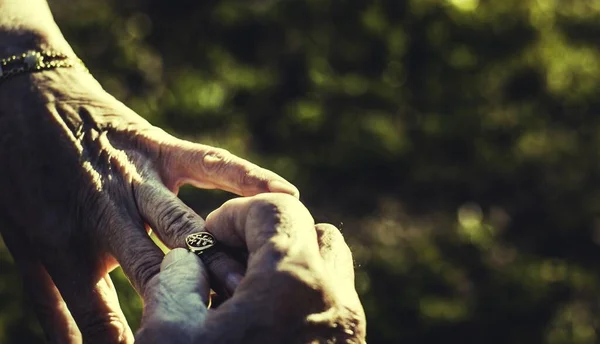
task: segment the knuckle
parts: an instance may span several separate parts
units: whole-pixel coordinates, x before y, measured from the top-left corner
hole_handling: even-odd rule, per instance
[[[334,226],[330,224],[317,224],[315,227],[320,252],[323,258],[327,261],[337,264],[340,269],[339,263],[346,267],[345,270],[352,270],[353,255],[341,232]]]
[[[231,159],[232,155],[230,152],[224,149],[217,148],[213,148],[206,152],[203,152],[202,159],[202,164],[203,168],[208,175],[220,173],[227,168]]]
[[[224,157],[227,157],[233,155],[228,150],[221,148],[211,147],[206,153],[206,155],[212,155]]]
[[[245,224],[245,228],[258,228],[253,238],[247,238],[248,247],[258,247],[264,245],[268,245],[275,256],[284,256],[300,242],[310,242],[310,237],[315,236],[314,231],[314,221],[311,215],[304,205],[293,196],[285,194],[261,194],[254,197],[252,203],[248,206]]]
[[[340,307],[340,311],[341,315],[339,324],[340,334],[342,338],[355,343],[360,343],[364,342],[366,335],[366,318],[364,310],[360,304],[358,307],[352,307],[344,306]]]
[[[178,209],[179,208],[172,204],[164,204],[159,211],[157,217],[157,221],[158,229],[164,234],[168,234],[171,232],[171,228],[179,222],[180,222],[182,218],[185,214]]]
[[[83,320],[81,325],[79,325],[82,336],[86,343],[125,343],[128,339],[128,326],[126,320],[114,313],[104,314],[100,314],[94,311],[89,311],[84,314],[82,318]]]
[[[320,223],[315,225],[315,229],[317,233],[318,239],[321,246],[330,246],[346,245],[344,238],[340,230],[336,227],[330,224],[324,223]]]
[[[242,189],[250,187],[258,187],[267,188],[267,182],[262,169],[247,161],[236,156],[225,150],[215,149],[206,153],[203,157],[203,165],[207,174],[220,174],[225,178],[230,180],[236,185]]]
[[[135,285],[137,290],[143,293],[152,278],[158,274],[160,270],[160,266],[161,260],[155,259],[139,259],[134,264],[131,270],[131,274],[133,275],[133,281]]]
[[[277,193],[266,193],[264,194],[260,194],[254,197],[253,201],[250,205],[248,210],[249,218],[255,218],[268,219],[279,218],[283,216],[297,218],[308,216],[310,217],[310,214],[304,205],[297,199],[289,194]]]
[[[191,209],[187,209],[179,205],[169,201],[158,214],[158,230],[161,237],[169,246],[175,246],[181,237],[188,233],[199,230],[197,226],[201,224],[201,220],[197,218]]]
[[[280,204],[269,199],[259,199],[261,200],[256,200],[251,203],[248,208],[247,219],[249,221],[265,221],[278,218],[281,214],[281,206]]]
[[[303,334],[308,339],[320,338],[319,342],[334,342],[358,344],[365,342],[366,332],[366,322],[363,309],[357,310],[338,305],[331,308],[328,312],[322,313],[312,314],[307,317],[306,326],[306,330]],[[302,342],[306,342],[310,341],[303,340]]]

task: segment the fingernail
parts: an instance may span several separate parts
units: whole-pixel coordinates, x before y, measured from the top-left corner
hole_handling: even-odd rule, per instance
[[[163,260],[161,264],[161,271],[162,271],[168,268],[176,263],[176,262],[181,260],[186,257],[189,253],[188,251],[182,248],[175,248],[168,253]]]
[[[296,187],[289,183],[278,180],[271,180],[268,184],[269,190],[272,192],[277,192],[286,193],[294,196],[299,199],[299,191]]]
[[[231,273],[227,275],[226,280],[226,286],[228,290],[232,293],[235,291],[241,282],[243,276],[237,273]]]

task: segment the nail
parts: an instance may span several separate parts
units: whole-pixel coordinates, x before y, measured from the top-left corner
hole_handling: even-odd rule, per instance
[[[172,266],[177,262],[188,256],[191,253],[186,250],[187,249],[180,248],[176,248],[167,253],[161,264],[161,271],[167,269]]]
[[[229,292],[230,291],[233,295],[233,293],[237,288],[241,282],[241,281],[243,277],[241,274],[235,273],[231,273],[227,275],[226,280],[226,286]]]
[[[289,194],[294,196],[299,199],[300,194],[298,189],[290,183],[279,180],[272,180],[268,182],[268,187],[271,192],[279,192]]]

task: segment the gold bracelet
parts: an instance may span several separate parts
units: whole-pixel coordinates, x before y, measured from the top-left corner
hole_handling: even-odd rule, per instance
[[[52,51],[43,50],[41,51],[29,51],[19,55],[14,55],[0,60],[0,83],[5,80],[13,76],[29,72],[32,72],[57,68],[81,68],[88,73],[88,70],[80,59],[67,56],[67,55]]]

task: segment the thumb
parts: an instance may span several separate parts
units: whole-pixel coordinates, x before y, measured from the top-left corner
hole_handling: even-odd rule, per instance
[[[209,299],[210,288],[207,271],[199,258],[194,254],[182,248],[176,248],[168,253],[162,262],[160,272],[149,281],[144,296],[144,311],[141,327],[136,336],[136,343],[192,343],[201,332],[202,324],[207,313],[206,305]]]

